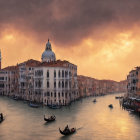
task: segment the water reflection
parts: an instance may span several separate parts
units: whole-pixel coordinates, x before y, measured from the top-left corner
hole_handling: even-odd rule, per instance
[[[0,140],[8,140],[12,138],[12,140],[26,140],[30,139],[37,140],[83,140],[102,140],[100,139],[107,140],[121,140],[119,139],[128,140],[128,139],[135,140],[139,140],[140,134],[140,117],[136,116],[135,114],[131,114],[127,111],[123,110],[120,106],[119,101],[114,98],[118,95],[107,95],[109,96],[100,97],[96,98],[97,102],[93,104],[93,97],[83,99],[80,101],[74,102],[71,106],[60,108],[62,109],[54,110],[46,107],[40,108],[31,108],[26,104],[22,101],[15,101],[6,97],[0,97],[0,112],[3,112],[3,114],[6,114],[6,119],[0,126]],[[62,136],[59,132],[59,126],[62,130],[67,124],[71,127],[76,127],[78,131],[74,134],[69,136]],[[56,121],[49,123],[44,123],[44,113],[46,116],[55,115],[56,117]],[[113,104],[114,108],[110,109],[108,106],[109,104]]]

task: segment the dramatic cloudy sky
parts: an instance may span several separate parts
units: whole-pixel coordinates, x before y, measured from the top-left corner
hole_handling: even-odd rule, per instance
[[[129,71],[136,66],[140,66],[140,0],[0,0],[0,46],[2,53],[2,66],[14,65],[31,58],[39,60],[41,59],[41,55],[45,48],[48,37],[50,38],[52,44],[53,50],[56,54],[57,59],[64,59],[78,65],[78,74],[86,75],[100,79],[111,79],[119,81],[125,79]]]

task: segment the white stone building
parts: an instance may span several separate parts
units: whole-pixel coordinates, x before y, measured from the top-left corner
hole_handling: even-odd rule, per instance
[[[7,95],[7,92],[11,95],[25,100],[34,101],[42,103],[46,105],[66,105],[70,103],[71,101],[75,100],[80,97],[79,96],[77,78],[77,66],[67,61],[56,60],[55,54],[52,50],[51,44],[48,39],[45,50],[42,55],[41,60],[42,58],[42,62],[35,60],[32,59],[19,64],[15,66],[8,67],[8,73],[12,73],[12,72],[16,71],[15,75],[11,76],[15,79],[17,90],[12,92],[15,94],[11,94],[11,90],[7,88],[5,93],[5,85],[8,81],[9,77],[6,73],[6,69],[1,69],[0,72],[0,90],[1,94]],[[8,79],[4,78],[5,81],[3,81],[3,77],[8,77],[6,78]],[[13,84],[9,83],[10,87],[13,86],[11,85]],[[4,87],[3,86],[4,83]]]

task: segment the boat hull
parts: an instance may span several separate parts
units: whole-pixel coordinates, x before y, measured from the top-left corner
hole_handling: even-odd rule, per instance
[[[67,133],[63,131],[62,132],[60,128],[59,127],[59,132],[63,135],[65,136],[73,134],[77,131],[76,130],[74,127],[74,131],[71,131]]]

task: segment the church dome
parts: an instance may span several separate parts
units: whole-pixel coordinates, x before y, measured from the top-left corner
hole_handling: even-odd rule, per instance
[[[51,44],[49,41],[49,40],[48,38],[48,42],[47,42],[45,51],[42,53],[42,62],[48,62],[55,61],[56,60],[55,53],[52,51]]]

